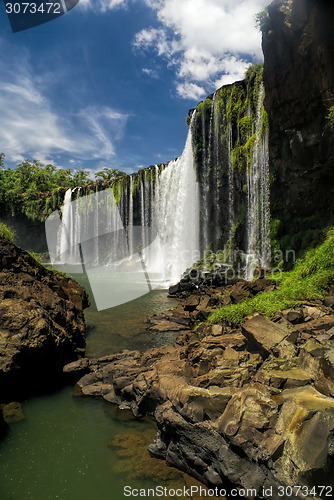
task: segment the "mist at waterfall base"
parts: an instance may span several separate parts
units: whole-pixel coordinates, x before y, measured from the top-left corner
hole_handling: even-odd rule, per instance
[[[145,175],[140,189],[141,209],[141,225],[133,225],[133,202],[131,181],[127,217],[122,216],[122,211],[117,204],[112,189],[97,191],[87,196],[80,196],[80,188],[66,191],[61,220],[58,211],[54,211],[45,222],[46,233],[51,262],[53,266],[71,274],[86,272],[98,311],[109,308],[135,299],[159,287],[165,288],[179,280],[183,271],[199,258],[199,236],[198,185],[193,164],[191,138],[190,130],[182,156],[160,172],[158,165],[154,188],[145,181]],[[72,201],[73,192],[79,190],[77,198]]]
[[[226,150],[228,169],[224,187],[220,185],[220,136],[217,100],[213,94],[209,123],[201,117],[202,149],[201,166],[195,165],[192,131],[197,114],[193,112],[185,147],[181,157],[164,165],[157,165],[141,171],[139,187],[133,174],[126,188],[122,188],[120,183],[114,188],[99,190],[83,196],[80,188],[66,191],[61,220],[58,211],[53,212],[46,221],[46,233],[52,266],[70,273],[86,272],[98,310],[110,308],[139,297],[156,288],[166,288],[179,281],[184,272],[212,251],[219,253],[224,269],[232,270],[235,263],[235,255],[239,258],[239,278],[252,279],[254,268],[258,265],[267,265],[270,259],[269,228],[270,213],[269,200],[268,133],[263,134],[263,110],[264,89],[261,83],[257,101],[255,121],[253,126],[255,139],[251,161],[246,173],[247,187],[247,212],[245,232],[246,251],[242,251],[235,247],[233,239],[237,226],[235,201],[236,175],[233,166],[232,124],[226,119],[227,113],[223,113],[224,126],[228,129]],[[223,203],[221,193],[228,190],[227,200]],[[135,195],[137,199],[135,211],[134,204]]]

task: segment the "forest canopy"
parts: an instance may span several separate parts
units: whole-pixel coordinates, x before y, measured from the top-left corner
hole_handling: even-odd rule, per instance
[[[26,159],[14,169],[6,168],[4,162],[5,154],[0,152],[0,211],[10,211],[13,213],[24,213],[33,219],[36,212],[38,211],[41,199],[41,193],[45,194],[53,192],[59,188],[74,188],[90,184],[94,182],[89,176],[89,172],[85,170],[77,170],[57,168],[51,164],[44,165],[39,161]],[[112,179],[125,173],[117,169],[104,168],[103,171],[95,173],[95,179]]]

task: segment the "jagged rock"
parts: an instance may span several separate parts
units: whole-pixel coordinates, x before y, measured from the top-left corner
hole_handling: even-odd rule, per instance
[[[178,322],[176,322],[165,320],[160,320],[159,322],[157,319],[154,325],[149,327],[149,330],[162,332],[171,331],[175,331],[186,330],[189,328],[187,324],[182,324]]]
[[[198,370],[198,376],[196,380],[197,384],[206,387],[214,386],[225,387],[231,386],[234,387],[240,387],[251,380],[261,362],[261,357],[257,354],[253,354],[243,351],[241,354],[228,345],[221,355],[217,353],[215,361],[215,367],[213,368],[204,375],[202,375],[202,371]]]
[[[219,300],[220,305],[223,306],[227,306],[232,304],[232,300],[229,294],[227,295],[226,295]]]
[[[255,380],[272,387],[277,388],[288,388],[304,386],[312,382],[312,375],[301,367],[299,362],[299,358],[295,357],[285,358],[277,358],[270,356],[263,364],[253,380]]]
[[[175,284],[177,285],[173,285],[169,287],[169,292],[168,290],[169,295],[173,295],[179,292],[180,290],[181,292],[181,288],[179,283]]]
[[[297,324],[303,322],[304,318],[302,311],[295,310],[292,310],[288,311],[283,311],[283,317],[288,321],[293,324]]]
[[[260,352],[263,356],[267,357],[277,345],[289,335],[288,331],[282,326],[269,320],[263,316],[259,315],[246,321],[242,326],[242,331],[245,336]]]
[[[290,438],[285,449],[285,453],[298,469],[298,475],[313,469],[318,469],[324,466],[327,458],[328,448],[328,442],[330,431],[328,423],[324,416],[320,413],[316,413],[311,419],[303,422],[298,429],[298,432],[294,432]],[[283,462],[285,458],[283,454]]]
[[[75,361],[64,366],[63,369],[63,373],[65,376],[67,381],[72,381],[74,382],[78,380],[78,378],[83,376],[84,375],[89,373],[90,369],[90,360],[87,358],[82,358],[80,359]]]
[[[17,422],[25,419],[25,417],[22,410],[21,404],[17,402],[12,402],[10,403],[5,405],[1,405],[2,412],[4,421],[8,424],[15,422]]]
[[[232,391],[230,387],[220,388],[222,387],[212,386],[207,389],[188,385],[177,388],[171,394],[170,400],[178,412],[186,419],[195,423],[208,419],[213,421],[217,419],[224,411],[228,402],[232,395]]]
[[[213,325],[211,329],[211,334],[214,336],[218,336],[222,335],[223,331],[222,325],[216,324],[218,325]]]
[[[329,307],[333,307],[334,305],[334,298],[333,296],[329,296],[324,298],[324,302],[325,306]]]
[[[200,302],[200,297],[198,296],[192,295],[185,301],[184,306],[184,310],[187,311],[191,312],[195,310],[196,309]]]
[[[89,305],[88,297],[83,288],[74,281],[47,270],[25,251],[5,240],[0,239],[0,395],[0,400],[6,401],[22,397],[58,385],[62,377],[62,368],[64,364],[72,361],[83,355],[85,346],[85,327],[83,309]]]
[[[256,267],[254,270],[253,275],[254,277],[257,276],[260,278],[266,278],[267,275],[272,273],[272,271],[270,268],[262,267]]]
[[[244,282],[240,281],[234,288],[229,295],[229,296],[231,300],[234,304],[238,304],[240,303],[247,298],[253,297],[252,291],[249,287],[247,282]]]
[[[334,343],[329,341],[321,343],[313,339],[306,342],[300,350],[300,363],[303,369],[309,373],[310,373],[314,381],[314,385],[317,390],[326,395],[334,397]]]

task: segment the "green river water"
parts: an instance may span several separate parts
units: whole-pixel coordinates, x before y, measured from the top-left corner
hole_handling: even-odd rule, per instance
[[[135,419],[129,411],[119,410],[116,406],[98,399],[72,397],[73,387],[69,386],[53,394],[29,399],[21,403],[26,420],[11,424],[8,433],[0,445],[0,500],[118,500],[125,498],[123,489],[127,484],[133,488],[155,488],[158,484],[172,487],[185,485],[187,480],[183,474],[165,465],[163,461],[151,458],[145,447],[151,442],[155,433],[155,425],[152,418]],[[87,340],[87,356],[98,357],[126,348],[143,350],[172,342],[173,338],[145,332],[145,320],[152,314],[166,310],[175,305],[175,301],[166,298],[166,290],[154,291],[131,302],[98,313],[94,304],[84,313],[89,329]],[[89,289],[85,276],[76,275],[75,278]]]

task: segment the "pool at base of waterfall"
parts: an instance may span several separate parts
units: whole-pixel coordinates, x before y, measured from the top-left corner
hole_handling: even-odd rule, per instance
[[[21,403],[25,419],[11,424],[5,437],[0,444],[0,500],[99,500],[124,498],[124,487],[139,488],[154,488],[158,485],[169,487],[183,487],[191,478],[167,465],[162,461],[151,457],[146,448],[152,442],[156,429],[153,418],[136,419],[129,410],[119,410],[117,406],[98,399],[72,397],[73,386],[68,386],[53,394],[32,398]],[[85,312],[89,329],[87,344],[87,356],[98,357],[127,348],[144,350],[148,348],[169,343],[174,339],[145,332],[145,320],[152,314],[166,310],[175,305],[176,301],[166,298],[166,291],[157,290],[128,303],[98,313],[94,304]],[[85,285],[85,277],[76,275],[77,280]]]

